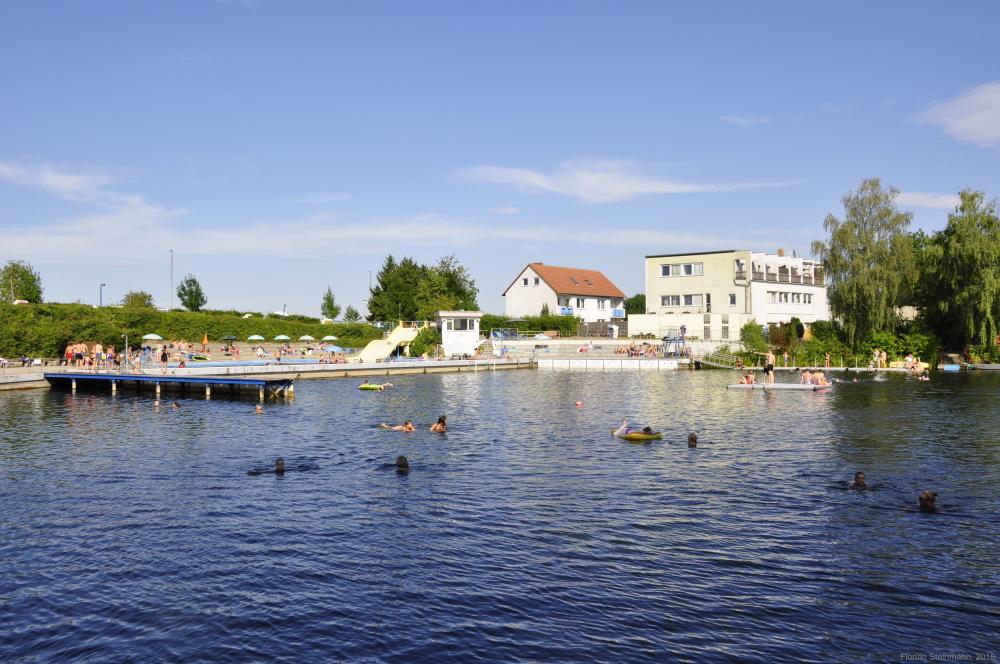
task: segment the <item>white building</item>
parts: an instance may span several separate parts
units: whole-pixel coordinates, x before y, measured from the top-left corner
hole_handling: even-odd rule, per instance
[[[539,315],[546,305],[551,314],[581,317],[583,322],[609,322],[614,319],[624,319],[624,293],[599,271],[546,265],[542,263],[531,263],[525,267],[504,291],[506,316],[510,318],[517,318]]]
[[[649,333],[659,336],[676,336],[684,325],[687,336],[707,340],[728,341],[738,339],[740,328],[751,319],[762,325],[786,322],[796,316],[805,324],[830,319],[823,268],[819,261],[787,256],[780,249],[778,255],[746,250],[723,251],[683,254],[647,255],[645,274],[646,314],[629,316],[629,335]]]
[[[469,355],[474,356],[479,343],[480,320],[483,312],[475,311],[438,311],[436,317],[439,328],[441,332],[443,352],[445,357]]]

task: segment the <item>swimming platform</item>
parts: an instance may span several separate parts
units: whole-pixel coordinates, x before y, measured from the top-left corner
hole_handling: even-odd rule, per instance
[[[835,385],[818,385],[791,383],[775,383],[773,384],[735,384],[727,385],[727,389],[761,390],[768,391],[776,390],[779,391],[819,391],[829,389]]]
[[[213,387],[230,395],[251,393],[255,392],[261,401],[268,397],[294,397],[294,381],[286,378],[275,379],[210,376],[137,374],[114,373],[62,373],[54,372],[42,374],[52,388],[67,389],[74,392],[78,389],[105,390],[115,393],[120,389],[130,389],[134,390],[153,389],[158,397],[165,390],[184,392],[203,391],[206,398],[211,398]]]

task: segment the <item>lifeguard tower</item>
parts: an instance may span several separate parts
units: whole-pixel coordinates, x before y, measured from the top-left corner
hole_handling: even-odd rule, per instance
[[[479,342],[480,320],[483,314],[479,311],[437,311],[436,319],[441,332],[444,357],[461,356],[475,356]]]

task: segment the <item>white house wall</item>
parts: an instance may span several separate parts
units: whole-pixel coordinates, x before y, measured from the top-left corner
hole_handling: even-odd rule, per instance
[[[544,305],[548,305],[549,313],[558,314],[558,302],[556,294],[534,270],[528,266],[517,278],[505,295],[505,313],[508,318],[520,318],[539,315]],[[528,286],[523,285],[523,278],[528,278]],[[539,283],[535,285],[536,277]]]

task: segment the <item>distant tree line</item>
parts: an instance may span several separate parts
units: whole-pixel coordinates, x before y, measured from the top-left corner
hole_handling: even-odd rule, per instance
[[[968,348],[981,356],[992,357],[997,353],[997,338],[1000,333],[1000,223],[996,201],[987,201],[985,193],[968,189],[960,192],[958,206],[949,214],[945,229],[929,235],[921,231],[907,233],[913,215],[896,208],[897,188],[884,188],[878,178],[870,178],[843,198],[844,217],[828,216],[823,224],[829,238],[813,243],[813,252],[824,262],[828,280],[828,296],[833,315],[839,322],[843,342],[854,350],[880,335],[884,342],[893,335],[917,333],[934,336],[942,347],[957,350]],[[902,307],[915,307],[920,314],[914,323],[899,315]]]

